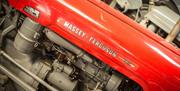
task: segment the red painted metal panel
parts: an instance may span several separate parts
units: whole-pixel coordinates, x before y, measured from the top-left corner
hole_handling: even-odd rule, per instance
[[[18,0],[18,3],[14,7],[41,24],[49,28],[61,36],[98,58],[104,62],[135,81],[141,85],[145,91],[180,91],[180,50],[172,46],[163,39],[147,30],[136,23],[123,14],[116,11],[106,5],[99,0]],[[23,11],[23,7],[30,6],[40,11],[40,17],[36,18],[30,15]],[[117,55],[113,56],[109,52],[103,50],[93,43],[97,43],[97,41],[100,42],[107,47],[117,53]],[[72,28],[64,26],[65,21],[79,28],[86,36],[78,35],[77,32],[72,31]],[[9,0],[10,3],[15,3],[15,0]],[[92,43],[92,38],[96,40]]]

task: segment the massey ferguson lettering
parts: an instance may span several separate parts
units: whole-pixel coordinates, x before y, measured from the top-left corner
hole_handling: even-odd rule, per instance
[[[102,50],[107,53],[113,57],[117,57],[117,52],[110,48],[106,45],[102,43],[102,42],[98,40],[94,37],[93,36],[89,36],[85,33],[87,32],[84,32],[84,31],[80,29],[76,26],[66,21],[64,23],[64,27],[66,28],[77,35],[78,36],[85,39],[86,40],[90,43]]]
[[[90,37],[89,42],[96,46],[97,47],[101,49],[110,55],[114,57],[118,56],[117,55],[117,52],[116,52],[110,48],[108,47],[104,44],[93,37]]]
[[[64,25],[64,27],[68,28],[70,30],[76,34],[81,37],[83,37],[87,34],[75,26],[69,23],[70,22],[65,22]]]

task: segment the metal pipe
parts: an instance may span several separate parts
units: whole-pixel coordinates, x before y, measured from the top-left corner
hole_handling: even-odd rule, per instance
[[[3,24],[6,18],[4,16],[3,18],[0,22],[0,26]]]
[[[34,46],[37,42],[37,41],[40,36],[39,31],[42,27],[40,24],[34,21],[29,18],[26,18],[21,26],[21,28],[19,29],[17,34],[14,40],[14,46],[17,50],[22,52],[25,53],[31,53],[35,47]]]
[[[4,37],[5,36],[14,29],[17,27],[13,24],[9,26],[5,29],[3,31],[1,34],[0,39],[0,47],[2,47],[2,44]]]
[[[3,51],[0,52],[1,54],[2,55],[8,59],[10,60],[8,61],[10,61],[22,70],[26,73],[33,78],[46,87],[51,91],[59,91],[57,89],[51,86],[43,80],[28,70],[18,63],[15,61],[17,60],[15,60],[6,53]]]
[[[113,7],[114,9],[117,3],[117,1],[116,0],[112,0],[109,6]]]
[[[149,7],[148,12],[150,12],[151,11],[153,6],[155,6],[155,0],[149,0]]]
[[[32,87],[30,86],[26,83],[16,76],[3,66],[0,64],[0,70],[10,78],[20,86],[26,90],[27,91],[37,91]]]
[[[172,30],[166,38],[165,40],[168,42],[172,42],[176,37],[180,31],[180,19],[179,19],[176,24],[173,28]]]

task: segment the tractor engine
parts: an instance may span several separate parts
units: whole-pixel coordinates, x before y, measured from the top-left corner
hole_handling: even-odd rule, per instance
[[[84,50],[62,36],[59,35],[53,31],[49,28],[41,24],[30,17],[19,11],[11,6],[8,1],[4,0],[0,0],[0,67],[0,91],[143,91],[143,88],[135,81],[131,79],[127,76],[123,74],[96,57]],[[177,48],[180,48],[180,35],[179,30],[180,16],[177,8],[174,3],[170,0],[99,0],[115,10],[124,14],[132,19],[140,25],[148,29],[163,38]],[[117,55],[115,51],[111,50],[111,48],[100,42],[95,38],[91,38],[89,41],[93,44],[97,46],[110,55],[115,56]],[[81,36],[85,36],[85,33],[75,25],[68,23],[70,24],[63,25]],[[26,7],[24,11],[35,17],[39,17],[39,12],[34,9],[30,7]],[[127,61],[124,62],[130,66],[134,66]]]

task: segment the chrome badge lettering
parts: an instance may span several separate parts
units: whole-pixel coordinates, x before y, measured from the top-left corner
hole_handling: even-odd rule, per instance
[[[104,44],[93,37],[90,37],[89,42],[93,44],[94,45],[107,53],[112,56],[115,57],[117,56],[117,52],[116,52]]]
[[[70,30],[79,36],[83,37],[87,34],[75,26],[68,22],[65,22],[64,25],[64,27],[68,28]]]
[[[89,36],[88,33],[87,35],[85,31],[84,33],[84,31],[80,29],[76,26],[66,21],[65,20],[63,26],[78,36],[86,40],[91,44],[99,48],[100,49],[113,57],[117,57],[118,53],[106,45],[102,43],[102,42],[98,40],[94,37],[93,36]]]
[[[37,18],[39,17],[40,13],[39,11],[29,6],[26,6],[24,9],[25,12]]]

